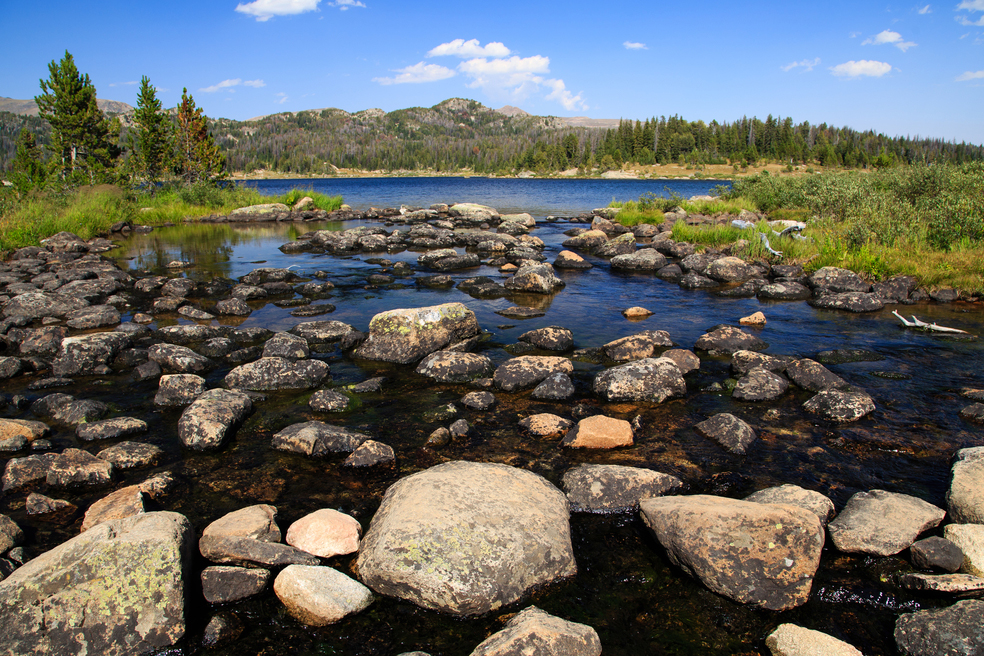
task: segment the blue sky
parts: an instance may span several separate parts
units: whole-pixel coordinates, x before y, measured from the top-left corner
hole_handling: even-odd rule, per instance
[[[657,0],[613,2],[401,2],[387,0],[121,1],[84,2],[0,0],[5,37],[0,43],[0,95],[27,99],[37,94],[49,62],[71,51],[80,70],[89,74],[101,97],[135,104],[138,79],[147,74],[166,106],[175,106],[185,86],[209,116],[241,119],[283,111],[335,107],[350,111],[430,106],[450,97],[472,98],[494,109],[510,103],[534,114],[638,119],[677,114],[688,119],[733,121],[745,115],[765,118],[768,114],[901,135],[916,135],[984,143],[984,0],[936,2],[661,2]]]

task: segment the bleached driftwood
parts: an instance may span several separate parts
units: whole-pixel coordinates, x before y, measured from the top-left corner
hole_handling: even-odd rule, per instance
[[[952,334],[957,334],[970,335],[967,331],[948,327],[940,326],[935,323],[930,324],[920,320],[913,316],[911,321],[904,318],[894,309],[893,314],[901,321],[904,327],[922,330],[930,332],[936,332]]]
[[[767,251],[774,255],[782,257],[782,253],[772,248],[768,238],[764,233],[758,232],[757,233],[760,239]],[[753,229],[756,227],[753,223],[738,219],[732,220],[732,225],[742,230]],[[775,234],[781,236],[780,233],[772,232]]]

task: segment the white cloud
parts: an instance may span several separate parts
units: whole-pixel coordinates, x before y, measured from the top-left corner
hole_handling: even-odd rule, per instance
[[[490,57],[494,58],[507,57],[512,53],[502,42],[491,42],[482,47],[478,39],[472,39],[468,41],[461,39],[456,39],[450,42],[439,45],[428,52],[426,57],[447,56],[455,56],[463,58]]]
[[[814,67],[819,65],[821,61],[819,57],[812,60],[804,60],[797,62],[793,62],[781,67],[781,68],[785,73],[797,67],[801,67],[805,70],[802,72],[807,72],[812,71]]]
[[[957,16],[956,19],[961,25],[966,26],[979,26],[984,27],[984,16],[977,20],[978,21],[973,21],[964,16]]]
[[[633,50],[646,50],[649,48],[643,43],[626,41],[622,44],[626,49]]]
[[[110,83],[109,85],[110,87],[125,86],[137,85],[139,83],[136,81],[126,81],[128,82],[118,83]]]
[[[482,88],[488,90],[515,90],[534,87],[543,81],[537,74],[549,73],[549,58],[538,55],[522,58],[515,56],[507,58],[489,60],[485,58],[470,59],[460,64],[457,69],[473,80],[467,86],[474,88]]]
[[[399,74],[391,78],[373,78],[374,81],[384,85],[433,82],[449,78],[455,75],[454,71],[443,66],[418,62],[420,63],[393,71]]]
[[[261,78],[256,80],[248,80],[242,83],[246,86],[256,88],[261,88],[266,86],[265,82]]]
[[[235,79],[228,79],[211,86],[199,89],[200,92],[211,93],[224,89],[230,89],[242,83],[242,81],[239,77]]]
[[[890,72],[892,68],[890,64],[882,62],[866,60],[854,61],[853,60],[830,68],[832,75],[846,77],[859,77],[863,76],[874,77],[880,77]]]
[[[955,79],[959,82],[979,79],[984,79],[984,70],[974,72],[968,71],[962,74]]]
[[[320,0],[255,0],[251,2],[237,5],[235,11],[256,17],[257,22],[264,22],[275,16],[282,16],[295,15],[317,10]]]
[[[288,97],[286,93],[283,92],[279,92],[274,96],[278,99],[274,102],[277,102],[277,104],[281,104],[285,103],[288,99]]]
[[[359,0],[336,0],[328,3],[331,6],[337,7],[343,11],[347,10],[352,7],[357,7],[364,8],[367,6]]]
[[[963,0],[957,7],[957,11],[963,10],[976,11],[980,11],[984,12],[984,0]]]
[[[901,50],[905,52],[910,48],[918,45],[913,42],[908,42],[904,41],[900,33],[885,29],[880,33],[863,41],[861,45],[893,45]]]
[[[932,5],[926,5],[918,10],[918,13],[921,15],[932,13],[931,6]]]
[[[849,34],[849,38],[855,38],[859,37],[862,33],[860,32],[852,32]]]
[[[565,83],[559,79],[544,80],[544,84],[553,89],[545,98],[549,100],[555,100],[559,102],[569,111],[589,109],[585,103],[584,103],[580,93],[574,95],[566,89]]]

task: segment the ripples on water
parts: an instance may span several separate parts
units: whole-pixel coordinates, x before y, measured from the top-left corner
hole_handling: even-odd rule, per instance
[[[655,407],[602,403],[589,392],[598,365],[576,362],[577,399],[622,419],[642,418],[633,448],[600,452],[562,450],[556,442],[532,440],[517,434],[517,420],[534,412],[569,414],[570,408],[530,400],[529,393],[495,393],[501,402],[492,411],[461,413],[475,427],[471,436],[436,453],[420,448],[439,423],[426,420],[429,410],[458,399],[470,388],[463,385],[423,385],[411,367],[350,360],[334,349],[318,355],[330,362],[335,385],[347,385],[380,375],[388,377],[383,393],[360,395],[361,404],[344,415],[322,416],[307,409],[308,393],[272,393],[218,454],[185,454],[177,445],[177,411],[153,407],[154,383],[142,383],[120,393],[118,380],[81,382],[66,392],[110,402],[122,413],[148,418],[154,429],[147,439],[168,451],[163,467],[179,475],[179,489],[165,505],[188,516],[198,531],[221,514],[255,503],[275,504],[283,527],[313,510],[327,506],[350,513],[367,526],[386,488],[397,479],[450,458],[502,462],[534,470],[558,485],[563,472],[583,461],[649,467],[682,477],[689,492],[741,497],[772,484],[793,483],[828,494],[839,508],[857,491],[878,488],[913,494],[944,508],[950,458],[957,448],[984,444],[981,429],[960,420],[960,387],[984,387],[982,342],[950,340],[902,330],[889,310],[862,315],[815,310],[806,304],[720,299],[705,291],[686,291],[648,275],[613,275],[606,261],[588,257],[597,266],[588,272],[560,272],[567,286],[555,296],[535,298],[547,316],[528,320],[507,319],[494,312],[513,304],[505,299],[476,300],[459,291],[418,288],[410,277],[383,289],[366,285],[365,277],[381,268],[364,261],[372,256],[283,255],[276,247],[314,226],[340,230],[354,225],[303,226],[266,224],[258,226],[184,226],[132,237],[116,255],[123,266],[160,272],[174,258],[196,263],[186,274],[195,278],[238,277],[258,266],[289,267],[303,276],[322,270],[335,285],[334,313],[316,319],[336,319],[365,331],[372,316],[384,310],[459,301],[471,308],[491,338],[481,348],[497,364],[512,356],[504,349],[528,330],[551,325],[571,328],[578,348],[592,347],[647,329],[667,330],[678,345],[688,349],[707,328],[762,310],[769,323],[756,331],[770,346],[768,353],[812,357],[826,349],[859,348],[880,353],[884,360],[831,366],[832,371],[873,394],[878,410],[863,421],[845,426],[823,423],[799,410],[810,394],[792,389],[775,403],[738,404],[725,394],[701,391],[729,377],[727,358],[704,358],[700,371],[688,376],[688,397]],[[900,591],[890,582],[906,561],[846,556],[827,547],[810,603],[780,614],[738,605],[712,593],[670,565],[661,549],[635,516],[572,515],[572,534],[579,571],[575,578],[548,586],[505,612],[535,604],[552,613],[595,627],[607,654],[765,654],[764,636],[782,622],[793,622],[844,638],[869,654],[895,654],[892,629],[899,612],[943,604],[943,599]],[[394,600],[378,598],[366,612],[320,630],[298,626],[269,591],[262,596],[231,606],[248,625],[242,639],[228,647],[197,651],[193,648],[213,610],[203,604],[191,610],[189,646],[175,653],[230,654],[297,654],[392,654],[419,649],[433,654],[464,655],[502,625],[499,612],[484,618],[456,620]],[[340,468],[341,456],[317,460],[270,450],[270,435],[286,426],[311,419],[342,423],[396,448],[396,470],[354,472]],[[748,420],[760,434],[745,456],[730,455],[692,431],[694,423],[723,410]],[[430,204],[439,200],[485,201],[505,212],[530,208],[460,192],[454,180],[438,195],[386,196],[406,180],[378,180],[379,196],[352,205]],[[981,305],[907,306],[902,312],[978,333],[983,331]],[[271,304],[255,303],[253,315],[234,324],[285,330],[302,320]],[[569,223],[543,224],[533,232],[547,243],[547,261],[554,261]],[[35,543],[50,547],[78,529],[35,528]],[[619,313],[634,304],[656,311],[645,321],[629,322]],[[451,274],[457,280],[478,275],[502,278],[496,269],[483,267]],[[566,198],[554,202],[574,212],[605,204],[609,198],[578,205]],[[61,495],[84,508],[106,492]],[[375,255],[415,264],[418,252]],[[74,445],[74,437],[62,431],[53,438],[59,447]],[[330,564],[351,573],[355,558],[340,558]],[[228,367],[209,374],[209,386],[219,386]],[[911,378],[894,381],[875,372],[907,373]],[[144,480],[146,470],[125,474],[126,482]],[[548,186],[557,181],[493,181]],[[563,213],[553,208],[534,215]]]

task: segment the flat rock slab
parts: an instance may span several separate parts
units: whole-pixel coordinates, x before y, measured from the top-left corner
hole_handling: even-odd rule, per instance
[[[423,358],[416,369],[416,373],[439,382],[467,382],[475,379],[487,377],[493,372],[493,366],[491,360],[485,356],[468,353],[449,351],[438,351]]]
[[[155,344],[148,349],[148,358],[161,366],[163,370],[172,373],[181,373],[200,374],[206,372],[214,367],[215,363],[208,358],[199,354],[185,346],[170,344]]]
[[[653,330],[639,333],[615,340],[602,346],[602,350],[610,360],[623,362],[654,357],[657,350],[674,346],[668,332],[659,330]]]
[[[53,453],[31,454],[21,458],[11,458],[6,464],[2,478],[3,492],[10,492],[22,489],[45,481],[49,469],[58,455]]]
[[[507,392],[517,391],[535,386],[551,375],[557,373],[569,374],[573,372],[573,363],[566,358],[555,356],[521,356],[508,360],[497,368],[493,376],[493,381],[496,387]]]
[[[967,574],[935,574],[909,573],[900,577],[898,582],[901,587],[912,590],[944,593],[951,594],[964,594],[984,592],[984,578]]]
[[[26,563],[0,584],[0,614],[4,619],[0,637],[0,650],[5,653],[51,655],[86,653],[119,656],[156,652],[176,643],[185,633],[185,603],[188,572],[191,563],[193,530],[187,519],[177,513],[157,512],[103,524],[75,537]]]
[[[851,553],[863,553],[884,556],[893,555],[910,547],[921,533],[938,525],[944,519],[945,511],[916,497],[880,490],[854,494],[839,515],[827,527],[835,546],[841,551]]]
[[[570,536],[568,499],[546,480],[530,472],[499,464],[462,462],[448,462],[402,479],[389,488],[362,542],[357,568],[364,583],[378,593],[403,599],[420,606],[462,616],[483,614],[518,600],[532,588],[577,573]]]
[[[781,625],[766,638],[766,645],[774,656],[862,656],[862,652],[845,642],[824,633],[787,623]]]
[[[288,545],[280,544],[281,534],[275,522],[277,508],[264,504],[244,508],[227,514],[208,525],[199,541],[199,549],[203,556],[216,563],[243,566],[257,566],[272,567],[294,564],[319,565],[317,557]]]
[[[826,496],[816,491],[808,490],[794,484],[785,484],[780,486],[764,489],[754,493],[745,498],[746,501],[761,503],[798,506],[816,514],[822,525],[826,526],[835,513],[835,507],[832,501]]]
[[[132,417],[117,417],[114,418],[81,424],[76,428],[76,434],[82,441],[90,441],[116,438],[146,432],[148,428],[146,422]]]
[[[310,344],[319,344],[337,342],[355,330],[351,325],[338,321],[326,320],[328,321],[312,321],[299,323],[288,331],[292,334],[302,337]]]
[[[519,425],[520,429],[525,433],[540,438],[558,438],[565,434],[574,424],[569,420],[550,413],[540,413],[520,420]]]
[[[695,429],[699,434],[716,442],[729,452],[739,454],[744,454],[747,448],[757,437],[755,431],[744,421],[728,413],[720,413],[696,425]]]
[[[372,591],[359,582],[330,567],[294,565],[290,565],[277,576],[274,582],[274,591],[291,615],[301,622],[311,626],[324,626],[337,622],[348,615],[360,612],[369,606],[373,600]]]
[[[252,410],[252,403],[248,395],[234,390],[213,389],[205,392],[181,414],[178,424],[178,433],[181,441],[186,447],[197,450],[207,450],[219,448],[229,434]]]
[[[28,442],[48,436],[52,430],[44,423],[39,421],[12,419],[0,419],[0,440],[4,440],[16,437],[22,437]]]
[[[648,469],[616,465],[605,465],[583,464],[566,472],[563,477],[562,486],[571,504],[572,511],[599,513],[630,512],[637,509],[642,499],[661,496],[681,488],[684,483],[677,477]]]
[[[319,390],[310,397],[308,404],[312,409],[321,412],[340,412],[346,410],[350,403],[349,397],[342,393],[335,390]]]
[[[154,405],[170,407],[182,406],[191,404],[206,391],[206,383],[205,379],[194,374],[172,374],[160,376],[158,391],[154,399]]]
[[[370,437],[370,436],[318,421],[311,421],[292,425],[275,434],[272,441],[272,446],[277,449],[312,456],[322,456],[329,453],[338,452],[352,452]]]
[[[640,503],[642,518],[655,533],[672,562],[698,578],[711,590],[736,601],[774,610],[786,610],[803,604],[808,600],[814,576],[817,570],[824,541],[824,532],[815,514],[797,507],[763,504],[705,495],[643,499]]]
[[[65,450],[52,461],[46,473],[46,481],[48,485],[55,487],[71,487],[101,485],[107,485],[112,479],[114,466],[109,462],[78,449],[70,448]]]
[[[124,441],[98,452],[97,457],[112,463],[116,469],[130,469],[155,465],[164,457],[164,451],[155,445],[128,441]]]
[[[816,308],[841,310],[858,313],[880,311],[884,306],[884,302],[875,294],[860,292],[844,292],[835,294],[830,294],[809,300],[809,304]]]
[[[319,386],[329,377],[330,369],[328,364],[319,360],[308,360],[294,361],[277,357],[263,357],[258,360],[234,368],[224,379],[224,383],[227,387],[257,391],[302,389],[311,389]]]
[[[597,632],[590,626],[565,620],[547,613],[532,605],[511,618],[504,629],[492,635],[477,646],[470,656],[515,656],[521,654],[539,655],[590,656],[601,656],[602,646]]]
[[[495,313],[508,318],[524,319],[535,318],[545,316],[545,312],[539,309],[521,306],[514,306],[496,311]]]
[[[975,656],[984,653],[984,623],[980,622],[984,614],[984,600],[964,600],[944,609],[934,610],[924,610],[902,615],[896,622],[894,635],[899,651],[906,656],[937,656],[942,655]]]
[[[258,594],[264,590],[271,577],[271,573],[268,569],[256,568],[246,568],[230,566],[211,566],[204,569],[201,574],[202,590],[206,601],[214,604],[235,602]]]
[[[97,501],[86,511],[80,530],[84,532],[102,523],[143,514],[145,510],[143,490],[138,486],[127,486],[108,495]]]
[[[872,398],[866,393],[857,391],[845,391],[833,389],[825,389],[802,405],[809,412],[817,414],[826,420],[844,423],[857,421],[875,410],[875,404]]]
[[[596,375],[593,386],[594,392],[610,401],[642,401],[660,403],[669,398],[685,396],[686,392],[686,382],[674,361],[667,358],[647,358],[608,369]]]
[[[632,425],[627,421],[601,415],[595,415],[581,420],[567,433],[562,442],[563,446],[574,448],[607,449],[633,445],[633,435]]]

